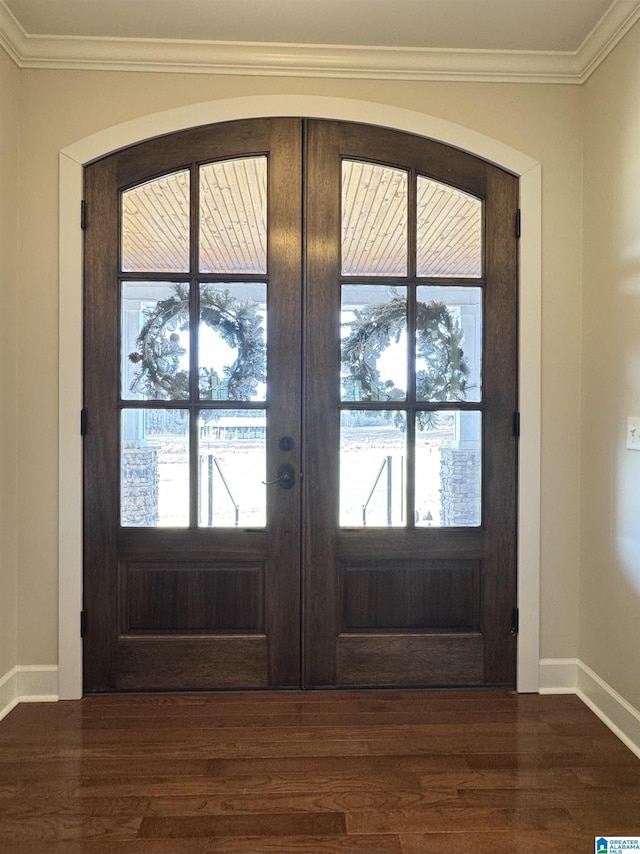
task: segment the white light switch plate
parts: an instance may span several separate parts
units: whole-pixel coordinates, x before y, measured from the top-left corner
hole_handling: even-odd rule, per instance
[[[626,445],[627,449],[640,450],[640,417],[628,417],[627,430],[627,443]]]

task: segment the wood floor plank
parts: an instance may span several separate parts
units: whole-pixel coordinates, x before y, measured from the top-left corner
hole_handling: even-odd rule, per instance
[[[403,854],[470,854],[533,854],[584,854],[593,850],[593,839],[582,834],[551,833],[546,831],[489,831],[485,833],[459,832],[419,834],[401,834],[400,838]]]
[[[90,839],[82,840],[50,840],[44,850],[41,843],[21,843],[20,854],[320,854],[402,854],[402,848],[398,835],[373,835],[343,836],[313,836],[215,837],[159,839],[135,839],[127,841]]]
[[[630,808],[625,804],[616,805],[604,803],[596,806],[575,807],[570,810],[570,817],[573,824],[590,837],[615,835],[620,836],[636,836],[640,835],[639,827],[640,823],[640,810],[636,808]]]
[[[85,837],[80,833],[76,839],[57,839],[47,838],[44,847],[42,841],[37,842],[25,841],[20,842],[18,847],[7,849],[7,854],[57,854],[211,854],[211,839],[187,839],[151,840],[134,838],[126,840],[103,838]],[[245,849],[245,854],[249,854],[249,850]]]
[[[131,819],[168,818],[184,820],[189,817],[202,818],[245,816],[248,822],[250,817],[264,815],[290,815],[305,816],[313,813],[311,798],[306,798],[307,808],[303,807],[303,799],[296,803],[267,799],[254,802],[216,799],[204,797],[186,796],[185,797],[165,798],[140,797],[84,798],[78,801],[42,799],[39,807],[35,801],[22,799],[10,805],[13,817],[26,822],[34,819],[45,818],[54,820],[67,818],[91,820],[95,818]],[[379,803],[382,809],[385,802],[376,801],[372,804],[356,797],[350,798],[346,796],[346,800],[356,805],[375,809]],[[327,800],[327,805],[338,804]],[[321,803],[319,798],[314,803]]]
[[[164,756],[153,757],[148,755],[135,758],[129,755],[121,757],[102,758],[99,767],[100,780],[119,778],[157,777],[170,772],[173,779],[186,778],[208,774],[208,760],[204,759],[177,760],[169,763]],[[9,762],[0,760],[0,783],[56,778],[61,779],[90,777],[97,767],[93,759],[83,755],[82,759],[28,759],[18,762]]]
[[[309,836],[346,835],[346,830],[344,814],[335,812],[317,813],[306,813],[254,814],[143,818],[138,831],[138,837],[147,839],[212,837],[233,836],[259,837],[264,836]]]
[[[524,789],[462,790],[458,792],[461,805],[473,808],[523,809],[538,808],[589,809],[624,808],[630,813],[640,816],[640,791],[634,787],[606,788],[571,788],[559,786],[550,789],[540,788],[529,790]]]
[[[393,755],[301,756],[264,758],[213,759],[208,762],[208,774],[225,778],[235,776],[302,773],[322,775],[340,773],[366,775],[397,773],[424,773],[441,770],[469,770],[470,766],[466,756],[460,755],[440,754],[418,755],[410,753]]]
[[[577,767],[574,772],[579,781],[584,784],[593,786],[606,788],[611,787],[616,788],[622,786],[631,786],[636,787],[640,786],[640,762],[636,765],[617,765],[614,767],[585,768]]]
[[[466,755],[466,760],[469,766],[474,769],[501,769],[550,768],[599,769],[609,767],[630,766],[636,768],[640,760],[630,751],[626,749],[619,751],[616,744],[609,743],[609,750],[595,752],[591,750],[589,745],[585,743],[586,750],[560,751],[547,753],[542,750],[538,752],[519,752],[515,750],[508,752],[482,752]]]
[[[141,819],[137,817],[114,817],[94,816],[89,820],[83,815],[65,815],[57,816],[43,815],[26,823],[21,818],[4,814],[0,821],[0,837],[5,852],[12,854],[19,851],[23,842],[38,843],[42,852],[46,852],[50,841],[58,841],[67,842],[79,839],[88,840],[94,838],[107,840],[111,843],[135,839],[141,824]]]
[[[419,785],[423,788],[453,787],[460,792],[479,790],[485,792],[491,792],[504,789],[508,790],[523,791],[554,788],[567,788],[578,791],[593,784],[587,780],[580,780],[575,770],[564,768],[511,769],[470,770],[464,771],[445,770],[440,772],[420,773],[416,775]]]
[[[412,749],[416,753],[424,755],[447,752],[464,755],[468,760],[475,754],[493,754],[510,753],[519,756],[530,754],[534,756],[572,753],[578,755],[586,740],[578,735],[560,737],[544,733],[527,733],[519,734],[489,733],[476,736],[462,732],[444,737],[422,733],[418,734],[412,733],[394,735],[385,740],[367,741],[361,747],[370,755],[390,755],[411,753]],[[589,752],[608,755],[610,747],[608,739],[603,738],[598,740],[588,739]]]
[[[522,830],[541,830],[562,832],[572,825],[571,816],[568,810],[559,808],[506,809],[455,807],[439,807],[431,808],[404,810],[396,810],[388,812],[354,812],[346,815],[348,833],[422,833],[459,831],[476,832]]]
[[[365,776],[343,769],[337,769],[331,774],[323,774],[320,770],[313,768],[312,773],[298,772],[287,775],[248,775],[224,777],[199,775],[188,778],[168,776],[166,767],[162,776],[133,778],[124,777],[118,780],[107,780],[95,777],[84,778],[77,788],[77,797],[152,797],[209,796],[224,795],[228,797],[247,796],[294,795],[325,794],[351,792],[363,795],[384,792],[420,793],[423,789],[416,774],[400,772],[370,774]]]
[[[208,854],[317,854],[321,852],[325,854],[402,854],[402,847],[398,836],[389,834],[385,835],[327,836],[300,836],[266,837],[260,838],[252,837],[218,838],[210,843]]]

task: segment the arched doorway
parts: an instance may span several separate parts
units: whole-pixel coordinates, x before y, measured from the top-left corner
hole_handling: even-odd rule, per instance
[[[430,141],[380,128],[325,122],[265,120],[197,129],[116,154],[87,169],[85,398],[89,424],[85,463],[87,634],[85,638],[87,690],[242,687],[414,685],[512,685],[515,679],[515,464],[517,252],[514,230],[518,181],[485,161]],[[204,343],[210,331],[236,350],[214,366]],[[251,472],[239,473],[250,446],[239,437],[250,433],[253,440]],[[157,474],[178,456],[181,478]]]
[[[59,663],[56,674],[60,699],[73,699],[82,696],[82,642],[78,626],[82,603],[82,442],[78,427],[78,413],[82,404],[82,233],[78,227],[78,213],[83,195],[82,167],[107,153],[179,129],[249,117],[310,115],[335,120],[380,124],[444,142],[503,166],[519,177],[523,230],[519,244],[520,266],[519,336],[520,340],[519,376],[520,410],[523,424],[519,447],[518,526],[518,598],[519,614],[517,690],[537,691],[539,686],[540,630],[540,524],[541,422],[540,403],[541,359],[541,165],[536,160],[493,137],[431,115],[376,102],[331,97],[284,95],[262,95],[209,101],[145,116],[94,133],[69,145],[60,154],[60,211],[59,496]]]

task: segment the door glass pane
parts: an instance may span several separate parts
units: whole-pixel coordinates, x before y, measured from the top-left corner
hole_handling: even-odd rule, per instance
[[[427,277],[480,277],[482,273],[482,200],[440,182],[418,176],[417,181],[417,275]]]
[[[392,411],[350,411],[341,412],[340,469],[340,525],[351,527],[400,527],[405,525],[404,493],[406,449],[406,417],[404,412]]]
[[[417,288],[416,343],[416,397],[418,401],[480,401],[482,396],[482,288],[421,286]]]
[[[199,399],[258,401],[266,401],[266,314],[266,283],[244,283],[218,286],[204,285],[200,287],[199,364]]]
[[[122,193],[122,270],[126,272],[152,271],[157,272],[189,272],[189,171],[184,170],[145,183]]]
[[[344,160],[342,166],[342,274],[349,276],[359,275],[402,276],[407,274],[408,204],[407,200],[408,180],[406,171],[364,162]]]
[[[266,487],[263,483],[266,479],[266,410],[216,410],[201,410],[199,425],[199,525],[206,527],[264,527],[266,523]]]
[[[121,489],[120,512],[121,525],[131,527],[186,527],[189,523],[189,414],[187,409],[123,409],[121,416]]]
[[[123,282],[121,292],[121,397],[127,400],[180,400],[189,398],[189,285],[184,283],[140,282]]]
[[[267,270],[267,157],[259,156],[212,163],[200,168],[200,199],[199,203],[200,225],[200,251],[199,270],[204,273],[265,274]]]
[[[345,401],[368,401],[405,400],[407,376],[407,309],[406,288],[399,287],[388,290],[379,286],[351,285],[342,287],[341,338],[341,399]]]
[[[418,412],[416,418],[416,464],[415,489],[416,525],[422,527],[472,527],[481,525],[481,438],[482,432],[481,413],[477,411],[448,411]]]

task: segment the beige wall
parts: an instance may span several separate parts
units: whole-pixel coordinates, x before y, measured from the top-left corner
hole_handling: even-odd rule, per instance
[[[0,508],[0,679],[17,664],[17,520],[16,506],[17,474],[16,464],[17,444],[16,348],[17,332],[17,274],[18,266],[17,227],[18,221],[17,188],[19,105],[19,72],[4,52],[0,50],[0,318]]]
[[[56,469],[57,343],[57,154],[65,146],[116,123],[177,106],[243,95],[276,94],[327,95],[378,102],[415,110],[456,122],[502,141],[540,161],[543,169],[544,256],[543,265],[542,595],[542,657],[574,657],[578,651],[578,617],[577,604],[579,548],[580,446],[575,425],[580,402],[580,323],[583,91],[578,87],[566,86],[339,81],[302,79],[22,70],[20,209],[22,229],[19,300],[20,334],[18,358],[20,429],[18,460],[20,473],[19,516],[20,581],[19,602],[20,663],[51,664],[57,660],[57,473]]]
[[[586,84],[584,247],[583,327],[582,498],[580,629],[580,658],[638,709],[640,706],[640,452],[625,449],[626,416],[640,416],[640,28],[637,24]]]

